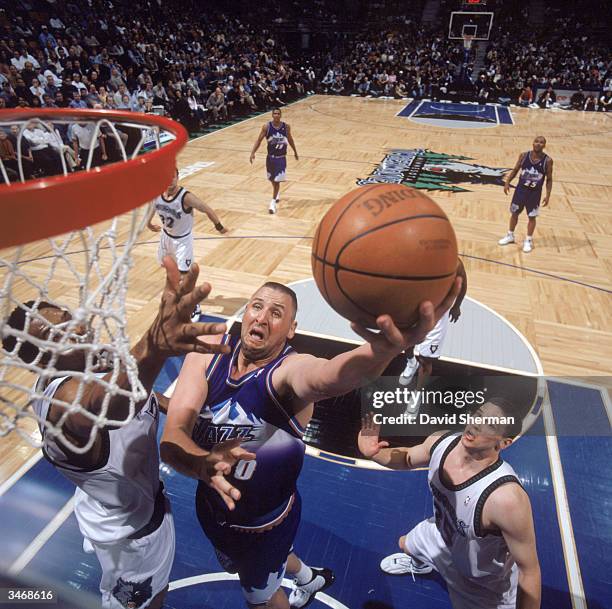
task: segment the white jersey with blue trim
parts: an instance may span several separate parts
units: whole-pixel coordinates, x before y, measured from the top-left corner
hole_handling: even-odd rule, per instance
[[[443,437],[432,447],[428,478],[429,485],[433,496],[434,513],[437,530],[451,555],[453,567],[466,578],[475,579],[488,587],[495,587],[496,582],[507,582],[515,563],[502,536],[499,532],[484,531],[481,520],[485,501],[494,490],[507,483],[520,483],[516,474],[512,467],[501,459],[460,485],[453,485],[440,477],[449,452],[461,441],[461,434],[450,434]]]
[[[113,430],[98,430],[102,443],[102,454],[99,464],[78,467],[79,456],[68,452],[52,433],[40,422],[43,454],[62,474],[76,485],[74,510],[80,530],[84,537],[99,543],[113,542],[129,537],[148,524],[153,513],[156,497],[160,488],[157,436],[159,409],[156,397],[152,392],[147,402],[127,425]],[[42,377],[37,384],[37,388],[44,396],[33,401],[32,408],[42,422],[47,419],[51,399],[62,383],[71,378],[67,376],[52,380],[43,390]]]
[[[162,194],[155,199],[155,209],[158,214],[163,225],[163,230],[168,236],[176,238],[187,236],[193,231],[194,214],[192,209],[186,210],[184,204],[184,198],[189,192],[181,187],[173,197],[169,198],[165,198]]]

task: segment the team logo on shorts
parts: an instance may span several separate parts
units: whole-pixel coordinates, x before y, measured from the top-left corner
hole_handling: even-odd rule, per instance
[[[430,352],[433,354],[437,352],[439,347],[439,345],[435,344],[437,345],[430,345]]]
[[[121,578],[118,579],[116,584],[112,591],[113,595],[121,605],[127,609],[138,609],[152,597],[152,576],[142,582],[136,582],[126,581]]]
[[[435,152],[425,149],[393,149],[388,152],[379,164],[368,177],[356,180],[358,185],[379,184],[377,183],[400,184],[419,189],[455,192],[465,192],[469,190],[457,185],[462,183],[473,184],[491,184],[503,186],[505,174],[510,170],[506,168],[496,168],[468,162],[474,160],[469,157]]]

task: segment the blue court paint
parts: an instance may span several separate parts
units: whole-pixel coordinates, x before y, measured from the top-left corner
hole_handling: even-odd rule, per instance
[[[498,106],[497,111],[500,124],[514,124],[513,121],[510,109],[504,106]]]
[[[396,116],[409,118],[413,122],[439,127],[443,127],[459,129],[469,129],[494,127],[500,124],[513,124],[511,113],[507,107],[485,104],[440,102],[424,100],[414,100],[404,107]]]
[[[423,609],[449,609],[450,605],[444,584],[437,575],[416,578],[387,576],[379,570],[379,562],[385,555],[397,551],[397,538],[432,513],[431,497],[426,485],[426,472],[385,472],[364,469],[307,456],[299,483],[304,505],[302,522],[295,544],[296,551],[308,564],[329,566],[335,570],[337,580],[327,593],[352,609],[396,609],[408,607]],[[606,588],[610,586],[609,561],[604,553],[610,545],[610,491],[612,487],[610,475],[599,466],[596,476],[592,475],[593,463],[606,464],[610,459],[610,444],[590,450],[591,438],[559,438],[576,538],[590,609],[604,606]],[[537,420],[531,435],[522,438],[504,453],[504,457],[514,466],[532,502],[543,581],[543,608],[570,609],[571,605],[547,451],[542,422]],[[72,493],[72,485],[43,460],[21,478],[0,500],[2,542],[10,536],[23,549],[54,515]],[[194,511],[195,482],[165,467],[162,475],[172,503],[177,532],[177,552],[171,580],[221,571],[211,546],[200,530]],[[100,570],[94,555],[84,554],[75,518],[72,514],[24,570],[25,575],[41,574],[68,582],[72,587],[97,592]],[[237,581],[222,581],[188,587],[168,593],[166,607],[178,609],[237,609],[244,606]],[[566,412],[575,414],[570,405],[591,400],[596,404],[596,394],[558,384],[551,384],[551,398],[556,419],[565,407],[557,424],[564,430]],[[23,525],[23,504],[39,504],[36,525]],[[164,368],[165,381],[173,381],[180,362],[170,360]],[[315,600],[312,609],[321,609],[324,605]]]
[[[44,459],[38,462],[0,498],[0,536],[2,551],[0,555],[0,569],[4,570],[10,567],[32,541],[52,519],[70,498],[75,487]]]
[[[610,424],[601,395],[598,390],[558,383],[549,382],[549,395],[555,419],[560,454],[563,467],[569,505],[585,594],[590,609],[602,609],[609,606],[612,590],[612,572],[610,554],[612,546],[612,472],[609,466],[612,461],[612,438],[610,434]]]

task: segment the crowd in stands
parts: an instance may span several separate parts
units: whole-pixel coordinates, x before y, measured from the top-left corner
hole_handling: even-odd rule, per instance
[[[448,92],[449,85],[461,74],[468,79],[473,69],[473,53],[465,58],[463,46],[449,40],[441,33],[424,33],[416,22],[405,21],[395,30],[384,30],[377,34],[365,33],[357,35],[340,61],[331,64],[323,71],[320,86],[324,93],[396,98],[415,97],[430,97],[436,99]]]
[[[308,16],[336,24],[338,8],[331,0],[316,0],[308,12],[302,3],[269,2],[261,11],[254,4],[246,17],[237,13],[203,12],[199,1],[166,2],[161,0],[15,0],[0,9],[0,111],[4,108],[99,108],[169,114],[193,132],[207,125],[283,105],[311,92],[378,97],[442,98],[459,83],[478,100],[549,106],[555,104],[555,88],[577,89],[571,104],[578,109],[610,111],[612,83],[609,42],[590,38],[588,27],[576,15],[558,14],[539,34],[527,26],[528,12],[498,15],[491,41],[487,45],[483,71],[474,74],[475,47],[469,51],[447,37],[445,31],[427,30],[413,17],[385,15],[385,24],[375,23],[354,34],[338,33],[337,43],[318,55],[290,54],[273,31],[275,24],[304,21]],[[32,136],[27,153],[39,173],[57,173],[58,166],[48,148],[63,146],[74,151],[79,138],[59,131],[55,144]],[[14,160],[14,133],[0,133],[0,152],[8,167]],[[95,162],[105,162],[111,154],[103,150],[103,139]],[[71,164],[80,166],[82,159],[74,152]]]
[[[159,2],[134,2],[130,0],[66,0],[16,0],[9,11],[0,11],[0,108],[97,108],[127,111],[165,113],[182,123],[190,131],[196,131],[205,125],[242,116],[254,110],[281,106],[305,93],[303,74],[294,70],[285,49],[276,42],[268,30],[245,25],[238,20],[219,14],[207,19],[201,16],[197,0],[185,0],[181,3]],[[28,159],[40,174],[58,173],[57,138],[36,128],[37,134],[24,132]],[[15,134],[7,133],[0,140],[0,151],[6,166],[15,165]],[[76,138],[60,131],[61,145],[73,151]],[[101,145],[96,161],[104,162],[108,158]],[[78,167],[84,159],[72,158]]]
[[[564,11],[560,14],[549,14],[543,28],[536,29],[528,27],[528,11],[525,7],[522,12],[499,16],[491,42],[487,44],[485,66],[477,83],[480,96],[493,99],[507,97],[523,106],[552,107],[558,100],[554,89],[575,90],[570,102],[573,109],[609,111],[612,92],[612,57],[610,51],[609,39],[600,40],[592,35],[593,23],[587,20],[592,16]]]

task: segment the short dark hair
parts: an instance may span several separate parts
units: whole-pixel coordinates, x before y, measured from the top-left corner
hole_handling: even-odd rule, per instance
[[[273,107],[272,112],[273,114],[276,110],[277,111],[282,114],[282,111],[280,107],[276,106],[277,107]]]
[[[23,331],[26,324],[27,313],[32,311],[36,302],[33,299],[15,307],[7,320],[6,325],[18,331]],[[35,360],[39,353],[40,349],[35,345],[28,341],[23,341],[16,355],[25,363],[30,363]],[[11,354],[17,343],[17,338],[12,335],[5,335],[2,340],[2,346],[5,351]],[[37,309],[55,306],[45,301],[41,301]]]
[[[268,281],[261,286],[263,288],[268,288],[276,290],[281,292],[289,296],[292,302],[293,308],[293,312],[292,319],[295,319],[297,313],[298,307],[297,295],[292,289],[285,285],[277,282],[272,281]]]
[[[499,396],[488,398],[486,403],[492,404],[502,411],[502,415],[512,421],[504,424],[500,424],[500,430],[505,438],[515,438],[521,433],[523,420],[521,414],[517,405],[512,402],[509,399]]]

